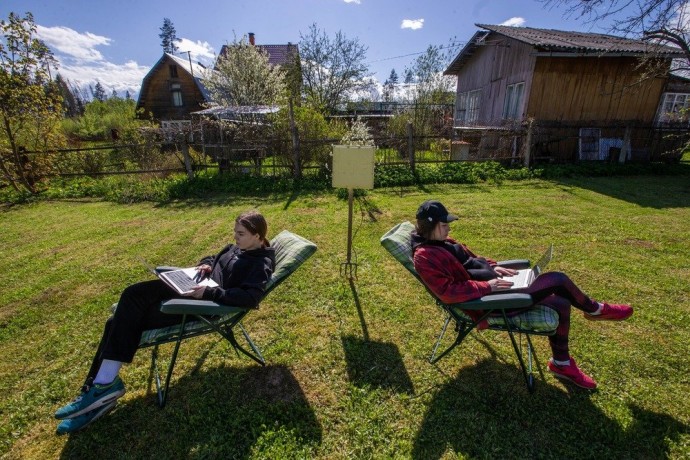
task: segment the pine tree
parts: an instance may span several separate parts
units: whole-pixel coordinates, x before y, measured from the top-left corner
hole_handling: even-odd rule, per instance
[[[129,91],[130,90],[126,90],[125,97],[126,100],[131,100],[131,95]]]
[[[404,83],[408,84],[413,83],[414,79],[412,70],[408,68],[408,69],[405,70],[405,74]]]
[[[394,68],[393,68],[388,79],[388,82],[393,85],[397,84],[399,81],[398,76]]]
[[[103,87],[100,83],[101,82],[97,82],[95,86],[96,87],[92,89],[92,96],[94,100],[97,100],[102,102],[106,100],[107,98],[105,91]]]
[[[165,53],[173,54],[177,52],[178,48],[175,43],[177,40],[175,27],[170,19],[164,18],[163,26],[160,29],[161,33],[158,35],[161,39],[161,45]]]

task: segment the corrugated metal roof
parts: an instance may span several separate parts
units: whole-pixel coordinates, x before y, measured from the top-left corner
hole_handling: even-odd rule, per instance
[[[534,47],[537,53],[579,56],[583,55],[598,56],[616,56],[624,55],[631,56],[655,53],[671,58],[683,57],[682,49],[660,45],[641,40],[637,40],[603,34],[508,26],[479,24],[474,24],[484,30],[476,32],[443,74],[454,75],[463,67],[478,47],[491,40],[491,34],[498,34],[525,43]]]
[[[517,27],[494,25],[476,24],[476,26],[523,42],[545,50],[558,51],[620,53],[680,52],[680,49],[667,46],[660,47],[650,42],[603,34],[554,30],[550,29],[540,29],[525,27]]]

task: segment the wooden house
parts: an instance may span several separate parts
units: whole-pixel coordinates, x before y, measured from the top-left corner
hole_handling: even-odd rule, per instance
[[[203,82],[209,70],[197,63],[191,63],[189,60],[165,53],[146,75],[143,80],[137,103],[137,110],[143,109],[142,117],[154,119],[160,121],[163,127],[178,123],[189,123],[191,112],[196,112],[205,108],[204,104],[211,101],[209,94]]]
[[[528,158],[534,154],[556,159],[619,159],[654,156],[654,124],[663,114],[662,106],[669,79],[668,74],[673,59],[683,56],[679,49],[608,35],[529,28],[476,24],[481,30],[475,33],[444,73],[457,76],[457,83],[454,124],[457,130],[495,129],[534,126],[539,128],[520,137],[521,147],[514,137],[501,140],[498,134],[480,136],[485,150],[502,149],[515,156],[519,149]],[[644,57],[652,57],[657,69],[653,75],[646,75],[647,68],[639,64]]]

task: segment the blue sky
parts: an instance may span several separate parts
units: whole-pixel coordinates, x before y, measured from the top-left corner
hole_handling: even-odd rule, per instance
[[[297,43],[313,22],[331,36],[340,29],[349,38],[356,38],[368,48],[367,62],[375,77],[382,83],[394,67],[399,76],[416,56],[430,45],[447,45],[452,37],[463,43],[477,30],[474,23],[519,25],[530,27],[599,32],[603,32],[575,18],[564,17],[564,9],[546,9],[538,0],[423,0],[227,0],[223,1],[137,0],[104,1],[100,0],[1,0],[0,16],[5,19],[11,11],[20,14],[31,12],[38,27],[38,34],[51,48],[60,62],[59,73],[74,83],[86,85],[100,81],[110,94],[113,89],[124,95],[125,89],[136,95],[144,76],[162,55],[159,34],[165,16],[175,25],[180,51],[190,51],[195,62],[210,63],[223,45],[250,32],[255,33],[256,44],[274,44]]]

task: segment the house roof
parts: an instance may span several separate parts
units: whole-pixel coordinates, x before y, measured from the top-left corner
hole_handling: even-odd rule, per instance
[[[267,53],[269,60],[269,64],[274,65],[284,65],[289,63],[291,56],[298,55],[299,53],[297,44],[288,43],[284,45],[254,45],[259,49]],[[219,58],[226,55],[228,46],[233,46],[231,45],[223,45],[219,54]]]
[[[137,105],[138,108],[141,102],[141,98],[147,93],[148,85],[150,79],[166,60],[171,60],[183,71],[191,76],[206,102],[211,102],[211,97],[209,92],[203,82],[207,77],[209,73],[214,71],[206,68],[198,63],[192,63],[188,60],[165,52],[162,57],[154,64],[142,81],[142,85],[139,94]]]
[[[655,44],[647,41],[631,39],[605,34],[565,31],[546,29],[479,24],[474,25],[485,30],[476,32],[443,74],[456,74],[464,65],[478,47],[486,45],[491,33],[505,36],[529,45],[535,48],[536,55],[553,56],[641,56],[647,54],[659,54],[665,57],[675,58],[684,56],[681,49],[668,46]]]

